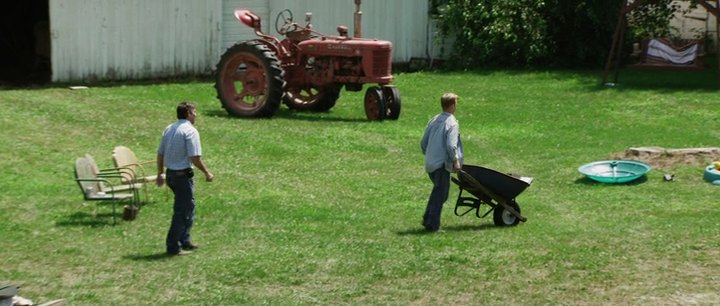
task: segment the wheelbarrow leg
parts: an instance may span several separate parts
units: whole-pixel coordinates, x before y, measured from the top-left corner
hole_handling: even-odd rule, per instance
[[[507,200],[493,192],[481,184],[474,178],[466,172],[462,170],[458,170],[458,174],[463,176],[463,179],[469,182],[472,187],[483,193],[487,195],[494,200],[505,209],[516,217],[522,222],[526,222],[527,218],[524,217],[517,211],[509,205],[507,204]],[[476,194],[471,190],[467,190],[474,194]]]
[[[477,215],[478,210],[479,212],[480,201],[470,197],[462,197],[463,189],[459,187],[459,192],[458,197],[456,201],[454,212],[456,216],[463,216],[475,210]],[[469,207],[464,212],[460,213],[460,207]]]

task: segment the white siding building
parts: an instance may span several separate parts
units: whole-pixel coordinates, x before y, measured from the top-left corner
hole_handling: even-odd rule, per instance
[[[670,21],[671,28],[678,32],[672,34],[675,34],[681,38],[686,39],[695,39],[706,38],[710,40],[705,42],[705,48],[712,47],[713,49],[708,51],[715,51],[716,42],[715,41],[717,37],[716,20],[715,16],[709,12],[704,8],[699,6],[690,10],[690,3],[687,1],[673,1],[672,5],[677,5],[681,7],[681,12],[676,13],[674,17]]]
[[[275,17],[283,9],[292,9],[295,21],[304,22],[305,12],[311,12],[314,29],[324,34],[337,35],[336,26],[347,25],[351,36],[353,31],[354,0],[111,0],[50,0],[49,4],[50,24],[50,58],[53,82],[138,79],[187,75],[205,75],[211,73],[224,50],[237,42],[256,38],[253,30],[234,19],[233,12],[236,8],[250,9],[261,17],[264,32],[277,36],[275,29]],[[363,37],[390,40],[393,44],[393,61],[397,63],[409,62],[411,58],[438,57],[429,25],[428,0],[363,0],[361,8],[363,13],[362,26]]]

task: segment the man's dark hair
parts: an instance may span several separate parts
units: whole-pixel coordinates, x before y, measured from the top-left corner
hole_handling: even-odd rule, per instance
[[[195,110],[195,106],[190,102],[185,101],[180,103],[177,107],[177,118],[180,119],[187,119],[189,114],[194,110]]]

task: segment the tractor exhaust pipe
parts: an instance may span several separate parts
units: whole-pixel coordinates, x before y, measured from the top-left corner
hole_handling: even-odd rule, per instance
[[[354,38],[361,38],[362,36],[362,12],[360,9],[360,7],[362,0],[355,0],[356,10],[354,13]]]

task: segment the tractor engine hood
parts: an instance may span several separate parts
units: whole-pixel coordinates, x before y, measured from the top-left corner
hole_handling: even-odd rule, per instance
[[[372,56],[373,54],[383,53],[387,53],[387,60],[390,60],[389,56],[392,49],[392,43],[388,41],[363,39],[349,39],[345,40],[327,39],[326,38],[314,40],[307,40],[298,44],[298,48],[305,54],[318,57],[327,56],[353,57],[366,56]]]

